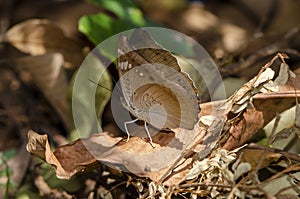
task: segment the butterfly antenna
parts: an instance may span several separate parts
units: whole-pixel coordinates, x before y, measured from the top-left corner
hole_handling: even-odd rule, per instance
[[[99,86],[100,87],[101,87],[111,92],[112,92],[112,90],[104,86],[103,86],[96,82],[90,79],[89,80],[89,81]]]
[[[91,53],[104,63],[106,62],[110,62],[105,58],[97,51],[93,51],[95,50],[91,51]],[[105,89],[110,91],[111,93],[112,91],[112,90],[105,87],[101,85],[100,85],[96,82],[92,80],[88,80],[90,81]],[[116,80],[111,76],[112,79],[115,84],[120,91],[121,91],[121,89],[117,84]],[[106,65],[108,66],[107,63]]]
[[[116,80],[112,77],[112,81],[113,81],[115,85],[115,87],[116,85],[120,92],[121,90],[121,89],[118,85]]]

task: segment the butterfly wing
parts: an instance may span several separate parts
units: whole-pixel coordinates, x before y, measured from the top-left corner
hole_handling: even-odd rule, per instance
[[[132,84],[132,80],[139,81],[133,75],[133,73],[128,73],[125,77],[124,73],[125,74],[131,69],[137,65],[143,64],[143,59],[133,50],[131,46],[129,46],[128,40],[126,36],[122,35],[121,35],[119,40],[118,49],[118,70],[120,78],[121,87],[125,101],[127,108],[131,108],[132,107],[130,99],[135,89],[135,84]]]
[[[158,123],[162,116],[167,119],[164,127],[172,129],[180,126],[187,129],[192,129],[197,121],[198,120],[199,106],[199,99],[197,94],[197,90],[192,81],[186,73],[182,72],[175,57],[168,51],[160,47],[144,29],[136,29],[132,34],[130,41],[128,41],[126,36],[121,36],[119,42],[119,61],[119,73],[121,77],[121,85],[126,103],[130,107],[129,111],[138,118],[147,122],[155,126],[154,117],[150,117],[149,112],[150,106],[146,105],[149,101],[147,101],[145,96],[150,96],[152,106],[156,104],[152,102],[159,102],[164,109],[164,111],[154,110]],[[136,67],[143,65],[146,67]],[[147,84],[151,84],[151,87],[147,86]],[[161,113],[161,117],[157,116]],[[131,70],[133,72],[127,72]]]

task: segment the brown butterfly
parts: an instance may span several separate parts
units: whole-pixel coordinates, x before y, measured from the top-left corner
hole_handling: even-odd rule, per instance
[[[120,35],[118,46],[118,68],[122,92],[124,97],[124,106],[136,119],[124,123],[125,128],[128,136],[128,140],[130,135],[127,128],[127,124],[133,123],[139,120],[144,121],[145,129],[152,145],[152,140],[147,125],[150,124],[158,129],[169,129],[171,130],[176,128],[193,129],[198,120],[198,116],[200,109],[199,105],[200,101],[198,97],[197,90],[193,82],[185,72],[181,71],[176,58],[167,50],[164,49],[155,42],[149,33],[140,28],[134,30],[129,41],[125,35]]]

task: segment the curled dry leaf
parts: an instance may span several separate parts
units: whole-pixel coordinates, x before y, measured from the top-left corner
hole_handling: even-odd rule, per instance
[[[65,36],[61,28],[54,23],[48,20],[44,19],[31,19],[20,23],[14,26],[8,30],[4,36],[4,41],[9,43],[21,51],[33,55],[42,55],[47,53],[60,52],[64,57],[66,66],[79,66],[84,58],[83,56],[81,47],[77,43],[70,39]]]
[[[64,61],[63,56],[59,53],[46,53],[48,54],[33,56],[26,56],[16,59],[15,63],[16,67],[20,70],[25,70],[29,71],[32,76],[33,80],[38,87],[58,113],[60,116],[66,128],[70,130],[72,126],[72,121],[70,115],[69,105],[67,101],[68,82],[66,76],[64,69],[62,67]]]
[[[251,106],[254,89],[264,85],[265,84],[273,78],[275,73],[272,69],[268,68],[264,69],[266,70],[262,70],[262,73],[258,75],[245,84],[244,84],[242,88],[240,89],[232,96],[234,105],[232,107],[230,110],[232,113],[239,113],[246,109],[249,105]]]
[[[280,68],[280,70],[278,76],[274,81],[274,83],[278,85],[282,85],[286,84],[289,78],[289,77],[291,74],[289,71],[289,66],[285,63],[281,63]],[[292,77],[295,78],[295,76]]]
[[[263,118],[263,113],[253,108],[254,109],[247,109],[243,114],[239,121],[235,124],[232,125],[230,129],[230,136],[222,148],[229,150],[231,150],[237,147],[238,146],[240,146],[246,142],[251,138],[258,132],[258,130],[262,128],[264,123]]]
[[[230,98],[225,104],[227,112],[228,114],[230,112],[236,114],[232,119],[228,118],[227,125],[230,130],[229,137],[226,142],[223,146],[223,148],[230,150],[242,145],[252,137],[261,128],[269,121],[279,112],[284,111],[276,103],[270,110],[268,106],[261,107],[257,106],[257,102],[253,102],[255,94],[255,88],[261,92],[266,92],[266,94],[273,93],[267,88],[276,88],[275,90],[271,89],[271,91],[278,91],[282,85],[287,82],[287,80],[290,75],[288,67],[283,59],[288,57],[284,54],[277,54],[273,59],[264,65],[257,75],[247,83]],[[278,76],[275,79],[275,84],[272,80],[275,74],[273,70],[269,68],[274,62],[277,58],[280,58],[282,62],[281,69]],[[284,108],[289,108],[292,106],[284,106]],[[274,116],[271,119],[270,115]],[[270,111],[266,111],[267,108]]]
[[[270,82],[273,78],[275,73],[270,67],[279,57],[282,61],[284,64],[284,58],[288,58],[287,55],[278,53],[275,57],[263,66],[257,75],[248,82],[242,86],[239,90],[230,97],[224,105],[226,108],[226,113],[232,112],[232,113],[236,114],[240,113],[248,107],[252,107],[252,99],[255,94],[254,88],[255,89],[261,90],[264,86],[266,84],[270,83]]]
[[[93,165],[97,165],[97,162],[90,154],[85,148],[80,140],[58,148],[54,154],[51,150],[47,135],[41,135],[29,129],[28,134],[28,143],[26,147],[27,151],[34,155],[39,157],[44,160],[55,168],[56,174],[58,178],[68,179],[76,173],[81,172],[89,168],[93,168]]]
[[[284,74],[283,71],[286,71],[286,65],[281,63],[281,68],[278,77],[273,81],[278,84],[278,91],[274,92],[264,93],[259,93],[253,97],[253,103],[256,109],[263,112],[264,121],[264,125],[270,122],[277,114],[282,112],[296,105],[296,99],[300,97],[300,84],[297,82],[300,82],[300,74],[295,74],[289,70],[288,71],[289,76],[287,82],[286,79],[286,74]],[[279,78],[281,72],[283,75]],[[286,83],[282,85],[283,82],[286,82]],[[297,112],[297,105],[296,110]]]
[[[213,117],[219,117],[224,116],[224,109],[227,116],[225,119],[227,121],[223,130],[230,129],[231,133],[224,137],[225,142],[228,141],[223,147],[227,149],[232,149],[242,145],[244,142],[249,140],[257,131],[268,123],[278,114],[290,108],[296,104],[295,98],[300,97],[300,88],[297,83],[299,79],[299,75],[290,75],[293,74],[287,67],[288,67],[284,61],[281,65],[280,73],[275,78],[274,82],[271,85],[269,78],[273,76],[273,71],[263,73],[278,57],[282,60],[287,57],[283,54],[279,54],[263,67],[259,74],[247,83],[225,102],[226,101],[217,101],[201,104],[200,119],[204,116],[207,117],[215,110]],[[277,86],[278,90],[275,92],[271,90],[266,93],[255,93],[255,86],[257,86],[257,90],[267,85],[270,86]],[[233,117],[227,113],[236,113],[232,119],[227,117]],[[261,74],[263,77],[259,77]],[[216,109],[215,107],[221,107]],[[255,82],[259,83],[254,84]]]
[[[154,148],[146,141],[136,137],[131,138],[128,142],[121,141],[121,138],[112,138],[106,133],[96,134],[87,139],[79,139],[76,141],[69,144],[58,147],[53,154],[50,149],[50,146],[47,139],[47,135],[40,135],[32,131],[28,131],[28,139],[27,150],[32,154],[37,156],[54,166],[58,178],[68,179],[73,175],[94,168],[98,165],[100,161],[114,168],[129,172],[141,177],[147,177],[156,182],[169,175],[173,169],[180,165],[180,168],[185,168],[185,172],[173,174],[164,182],[169,185],[173,184],[177,184],[183,180],[186,173],[188,172],[187,161],[183,162],[175,162],[179,158],[185,158],[182,155],[187,147],[187,144],[193,136],[187,139],[188,135],[194,136],[193,134],[185,131],[178,130],[175,137],[172,133],[158,133],[153,138],[156,147]],[[197,139],[192,140],[198,141],[204,136],[205,132],[202,132],[202,136],[197,136]]]
[[[239,125],[236,123],[235,127],[230,126],[232,132],[235,132],[235,134],[241,134],[244,132],[247,132],[247,137],[252,137],[249,135],[253,134],[253,135],[257,132],[257,128],[261,125],[264,126],[268,124],[277,114],[282,112],[296,105],[296,101],[295,98],[300,98],[300,92],[299,88],[295,91],[293,87],[287,86],[289,87],[284,87],[283,91],[279,90],[278,92],[267,93],[263,93],[257,94],[253,96],[253,104],[255,109],[250,112],[247,111],[241,115],[245,115],[241,118],[248,118],[252,120],[250,122],[255,122],[248,126],[249,128],[253,125],[257,127],[252,129],[241,128],[241,124],[247,124],[248,122],[246,120]],[[209,115],[214,107],[220,107],[224,106],[225,101],[216,101],[214,102],[205,103],[201,104],[201,108],[200,117],[204,116]],[[253,121],[253,117],[250,116],[251,113],[257,115],[261,118]],[[215,115],[223,115],[222,110],[218,110]],[[259,115],[262,114],[262,119]],[[242,135],[238,138],[244,137]],[[236,138],[231,138],[234,140]],[[254,123],[258,122],[257,124]],[[261,124],[259,123],[264,122]],[[226,145],[229,146],[230,144]],[[236,147],[231,146],[234,148]]]

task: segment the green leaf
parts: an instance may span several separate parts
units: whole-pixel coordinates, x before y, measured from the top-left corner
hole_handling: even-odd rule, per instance
[[[102,131],[100,126],[102,122],[102,115],[103,111],[111,96],[112,86],[112,81],[109,73],[106,69],[104,65],[97,56],[92,53],[90,53],[85,60],[81,68],[77,71],[73,77],[72,82],[73,93],[72,94],[72,103],[74,108],[72,109],[75,123],[76,123],[77,131],[76,133],[79,133],[80,137],[89,137],[93,133],[99,133]],[[99,86],[92,82],[98,82]],[[74,132],[72,138],[75,139]],[[98,120],[99,123],[97,123],[97,118]]]
[[[96,45],[100,43],[104,40],[109,37],[116,31],[114,25],[116,22],[116,20],[109,16],[102,13],[94,15],[86,16],[80,18],[79,23],[79,30],[87,36],[89,40],[95,44]]]
[[[121,0],[123,1],[117,0],[89,0],[89,2],[95,3],[100,6],[110,11],[116,15],[120,18],[124,18],[129,15],[130,15],[132,10],[139,10],[135,3],[133,1],[129,0]]]
[[[110,11],[116,15],[116,17],[111,16],[103,13],[99,13],[95,15],[84,16],[80,18],[79,23],[79,30],[86,35],[89,39],[91,41],[96,45],[97,45],[109,37],[118,33],[131,29],[138,27],[151,26],[155,26],[159,25],[151,21],[146,19],[140,9],[130,0],[119,1],[115,0],[91,0],[89,1],[95,3],[98,5],[105,8]]]

